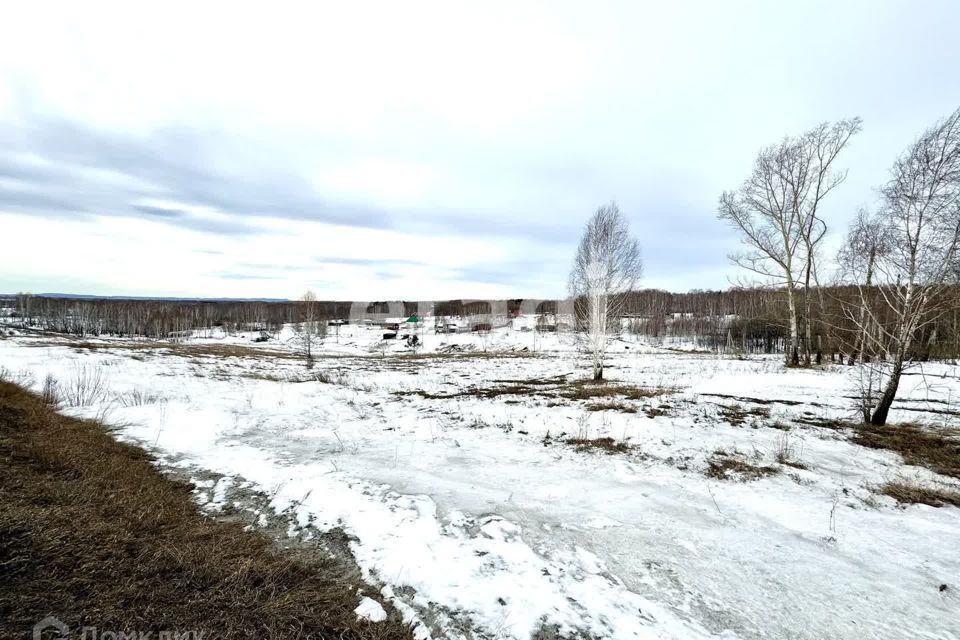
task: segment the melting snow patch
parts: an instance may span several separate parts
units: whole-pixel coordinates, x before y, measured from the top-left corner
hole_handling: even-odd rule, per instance
[[[387,616],[386,612],[380,604],[374,600],[368,597],[363,597],[359,606],[354,610],[359,619],[363,619],[375,622],[381,622],[386,620]]]
[[[228,476],[224,476],[217,481],[213,488],[212,495],[209,500],[201,502],[205,510],[213,512],[221,511],[226,505],[226,494],[232,483],[233,479]]]

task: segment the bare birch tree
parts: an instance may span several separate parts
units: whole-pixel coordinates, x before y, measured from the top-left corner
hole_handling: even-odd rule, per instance
[[[846,178],[846,172],[832,170],[833,162],[852,136],[860,130],[861,119],[855,118],[831,124],[825,123],[797,138],[784,138],[780,143],[766,147],[758,154],[752,173],[737,191],[724,192],[720,197],[718,216],[739,232],[748,251],[729,256],[734,263],[775,286],[783,287],[787,296],[789,336],[785,357],[785,364],[799,364],[799,331],[798,286],[803,286],[807,320],[805,362],[809,363],[809,310],[811,282],[815,277],[816,248],[826,233],[826,225],[818,213],[822,200]]]
[[[804,351],[804,362],[808,367],[811,362],[813,316],[811,306],[812,297],[811,284],[817,285],[821,316],[823,311],[823,300],[817,280],[817,254],[820,244],[827,232],[827,225],[820,215],[820,204],[827,194],[844,182],[847,176],[847,169],[833,170],[832,165],[840,152],[861,128],[860,118],[839,121],[833,124],[822,123],[801,137],[795,146],[794,153],[796,157],[790,179],[793,197],[792,206],[797,209],[803,222],[801,230],[805,255],[804,276],[804,326],[805,330]]]
[[[858,285],[859,298],[857,306],[844,305],[844,311],[854,328],[853,344],[848,360],[848,365],[854,365],[859,358],[868,363],[873,355],[868,348],[868,335],[869,331],[867,294],[874,284],[875,269],[878,259],[884,258],[891,247],[890,229],[881,218],[862,208],[851,224],[848,233],[837,257],[841,280]]]
[[[612,336],[620,334],[620,315],[628,294],[633,290],[642,274],[642,263],[638,241],[630,236],[629,225],[614,202],[609,205],[600,207],[588,221],[579,245],[570,276],[569,287],[574,303],[578,333],[591,357],[593,380],[602,381],[605,355]]]
[[[882,189],[883,205],[878,215],[878,224],[882,225],[888,242],[887,250],[874,256],[871,272],[876,279],[876,287],[870,290],[860,286],[860,305],[866,312],[860,328],[871,349],[882,355],[883,361],[866,367],[870,380],[869,390],[883,388],[869,418],[873,425],[885,425],[903,372],[916,358],[919,351],[915,343],[919,336],[953,308],[949,289],[957,280],[957,263],[960,251],[960,108],[923,133],[893,165],[891,179]],[[861,264],[869,264],[871,255],[860,255]],[[870,405],[871,398],[867,396],[864,406]]]
[[[326,327],[321,325],[319,315],[319,305],[314,291],[307,291],[301,298],[303,314],[300,323],[296,327],[299,340],[308,363],[312,363],[313,353],[313,348],[318,339],[324,336]]]

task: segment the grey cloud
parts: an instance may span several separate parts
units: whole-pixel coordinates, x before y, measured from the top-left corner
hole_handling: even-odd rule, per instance
[[[229,150],[229,143],[216,134],[185,128],[161,129],[140,137],[97,130],[57,117],[34,117],[27,127],[15,130],[8,125],[0,134],[6,156],[0,153],[0,177],[16,182],[20,189],[0,189],[0,206],[30,214],[55,215],[65,209],[108,215],[160,217],[183,222],[182,212],[134,204],[144,198],[163,198],[218,210],[239,217],[256,216],[311,220],[354,226],[383,228],[391,225],[385,213],[361,206],[331,203],[320,196],[301,178],[259,166],[244,167],[242,171],[217,170],[217,154]],[[17,161],[16,152],[33,154],[43,159],[42,165]],[[195,221],[186,223],[191,228],[216,230],[219,225]],[[125,184],[117,185],[105,179],[97,180],[97,173],[121,178]],[[238,227],[226,228],[239,233]]]
[[[235,219],[230,220],[210,219],[187,212],[180,209],[139,205],[133,205],[132,209],[141,213],[151,219],[158,219],[164,221],[169,221],[172,225],[182,228],[203,232],[226,235],[265,233],[263,230]]]
[[[177,219],[176,226],[196,231],[221,235],[232,235],[261,234],[266,232],[258,227],[238,221],[226,220],[214,220],[196,217],[184,219]]]
[[[342,257],[319,257],[315,258],[317,262],[328,264],[337,264],[357,266],[405,265],[412,266],[418,266],[426,263],[418,261],[402,259],[395,260],[391,259],[351,258]]]
[[[0,188],[0,209],[15,211],[29,214],[44,215],[51,217],[74,217],[78,214],[86,214],[90,212],[68,197],[48,193],[28,191],[22,191],[6,188]]]
[[[308,267],[296,265],[287,265],[263,262],[244,262],[237,265],[243,268],[261,270],[300,271],[315,270],[315,267]]]
[[[242,281],[249,280],[279,280],[284,279],[278,276],[273,276],[239,273],[232,273],[229,272],[223,273],[212,274],[218,277],[230,280],[238,280]]]
[[[186,214],[182,210],[149,206],[141,205],[134,205],[132,208],[150,217],[169,218],[183,218]]]
[[[455,219],[449,221],[450,226],[460,233],[475,235],[521,237],[528,238],[544,243],[563,244],[576,241],[580,230],[578,221],[571,221],[544,223],[526,221],[524,215],[519,212],[493,216],[486,212],[477,212],[472,214],[458,214]],[[584,219],[590,213],[586,212]]]
[[[214,210],[238,218],[257,216],[296,220],[308,220],[365,228],[390,228],[430,234],[445,233],[527,237],[543,242],[568,242],[575,229],[571,226],[529,222],[523,213],[511,214],[469,209],[385,210],[370,206],[328,200],[300,176],[270,167],[268,157],[243,164],[229,152],[236,142],[221,132],[189,127],[167,127],[136,135],[101,130],[60,117],[31,114],[23,127],[0,123],[0,179],[12,182],[15,188],[0,188],[0,207],[20,213],[51,217],[71,213],[114,216],[141,217],[190,229],[220,233],[257,233],[258,229],[237,224],[214,223],[174,209],[138,204],[145,199],[163,199]],[[43,159],[42,164],[22,162],[15,154],[29,154]]]

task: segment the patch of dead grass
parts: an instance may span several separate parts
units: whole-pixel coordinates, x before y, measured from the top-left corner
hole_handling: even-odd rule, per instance
[[[636,406],[620,400],[608,400],[606,401],[596,402],[588,404],[585,407],[587,411],[595,412],[604,411],[620,411],[618,412],[633,414],[638,412],[638,408]]]
[[[599,398],[623,397],[629,400],[641,400],[674,393],[675,389],[664,387],[640,387],[612,381],[601,381],[582,380],[572,382],[558,389],[558,395],[564,398],[572,400],[588,400]]]
[[[721,480],[731,480],[747,481],[756,480],[779,473],[779,468],[767,465],[758,465],[751,462],[744,456],[736,452],[731,453],[723,450],[716,450],[707,461],[708,466],[705,473],[708,477]]]
[[[567,444],[573,446],[579,451],[601,451],[610,455],[621,453],[625,453],[631,450],[632,446],[623,441],[618,441],[610,437],[601,437],[599,438],[569,438],[563,441]]]
[[[532,396],[549,398],[552,403],[561,399],[573,401],[607,400],[606,405],[595,403],[587,409],[594,411],[603,410],[604,407],[618,401],[617,408],[624,405],[622,400],[640,400],[658,397],[676,392],[674,388],[662,387],[641,387],[615,382],[581,380],[570,382],[562,381],[563,375],[555,378],[536,379],[530,380],[500,381],[506,383],[497,386],[473,387],[447,392],[433,392],[421,389],[398,391],[394,395],[413,395],[429,399],[444,399],[470,397],[485,399],[493,399],[503,396]],[[557,406],[558,402],[548,406]]]
[[[949,505],[960,507],[960,492],[949,488],[943,487],[922,486],[917,484],[912,484],[901,482],[892,482],[884,485],[880,488],[880,492],[896,499],[899,504],[924,504],[934,507]]]
[[[918,466],[923,466],[937,473],[960,479],[960,438],[955,430],[943,430],[906,423],[908,424],[890,424],[883,426],[864,424],[851,425],[854,431],[852,441],[865,447],[895,451],[901,455],[905,463]]]
[[[742,426],[751,418],[769,418],[770,414],[769,408],[762,406],[756,406],[750,407],[740,404],[735,404],[731,405],[721,405],[719,412],[723,420],[734,426]]]
[[[66,346],[79,352],[114,351],[124,351],[131,352],[130,356],[142,361],[144,353],[152,351],[160,355],[175,355],[188,358],[206,357],[217,358],[275,358],[293,360],[303,359],[300,354],[290,351],[253,347],[240,344],[219,344],[180,342],[164,340],[137,340],[123,340],[99,342],[71,339],[52,341],[39,341],[28,343],[28,346]]]
[[[435,392],[419,389],[396,391],[394,395],[407,396],[417,396],[428,399],[445,399],[471,397],[486,399],[494,399],[503,396],[531,396],[549,398],[552,403],[561,399],[572,401],[607,400],[607,404],[595,403],[587,410],[598,411],[616,402],[619,410],[625,405],[622,400],[642,400],[674,393],[676,389],[665,387],[639,387],[617,382],[598,382],[581,380],[570,382],[563,381],[564,375],[553,378],[522,380],[505,380],[499,386],[473,387],[447,392]],[[558,402],[548,406],[557,406]]]
[[[412,635],[393,610],[388,622],[374,623],[357,620],[358,589],[366,588],[355,565],[341,557],[319,556],[308,561],[278,548],[270,538],[234,523],[219,522],[202,515],[193,500],[190,486],[164,477],[141,449],[117,442],[98,424],[58,415],[37,397],[12,384],[0,383],[0,563],[3,587],[0,591],[0,638],[26,637],[34,623],[52,613],[69,625],[91,624],[115,632],[172,630],[202,633],[209,638],[296,638],[378,640],[409,639]]]
[[[674,406],[667,404],[661,404],[655,407],[649,406],[644,407],[644,413],[647,417],[652,419],[658,417],[669,415]]]

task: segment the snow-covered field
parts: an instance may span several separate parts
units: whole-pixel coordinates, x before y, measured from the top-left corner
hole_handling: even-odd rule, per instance
[[[248,337],[211,336],[176,345],[113,339],[78,341],[26,334],[0,340],[0,365],[40,390],[48,373],[68,387],[75,378],[102,373],[107,391],[88,406],[63,409],[118,425],[117,436],[156,452],[163,464],[225,476],[203,499],[223,500],[230,483],[264,492],[276,511],[291,510],[301,525],[289,534],[304,537],[314,530],[341,528],[355,538],[351,549],[371,582],[415,624],[422,638],[485,638],[960,638],[960,508],[898,505],[876,489],[893,480],[960,486],[959,482],[904,463],[898,454],[852,444],[847,431],[820,422],[853,417],[853,386],[845,367],[786,371],[775,356],[725,357],[622,341],[614,344],[606,375],[629,396],[589,397],[597,389],[577,383],[587,375],[587,365],[564,336],[500,328],[489,335],[426,335],[420,352],[411,356],[399,341],[381,350],[378,331],[345,326],[337,342],[328,337],[312,369],[296,354],[291,339],[254,345]],[[892,420],[959,427],[955,412],[946,410],[960,395],[957,367],[931,364],[906,378]],[[768,469],[761,477],[712,477],[708,462],[726,458]],[[627,445],[613,452],[566,443],[606,437]]]

